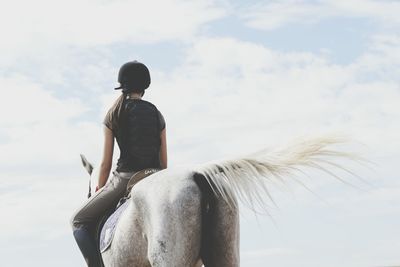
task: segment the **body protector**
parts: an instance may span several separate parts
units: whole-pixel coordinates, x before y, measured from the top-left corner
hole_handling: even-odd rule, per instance
[[[121,154],[117,167],[119,171],[138,171],[147,168],[160,168],[160,160],[159,155],[161,142],[160,137],[160,128],[159,111],[153,104],[147,101],[135,99],[128,99],[125,103],[121,118],[121,124],[120,140],[118,144],[120,148]]]

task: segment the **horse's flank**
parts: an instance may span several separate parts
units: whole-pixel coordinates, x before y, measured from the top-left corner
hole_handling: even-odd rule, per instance
[[[213,217],[208,220],[214,224],[215,228],[207,227],[209,239],[218,240],[209,246],[207,250],[201,251],[202,236],[206,231],[202,214],[204,210],[204,204],[201,189],[195,181],[193,171],[178,168],[161,171],[138,183],[132,190],[129,206],[120,219],[111,247],[103,253],[103,260],[106,266],[201,266],[201,253],[208,253],[204,257],[208,261],[216,263],[222,259],[232,259],[232,254],[238,254],[238,243],[236,239],[239,232],[238,217],[223,200],[221,205],[215,205],[212,211]],[[227,216],[217,216],[221,212],[227,213]],[[237,266],[232,262],[232,266]]]

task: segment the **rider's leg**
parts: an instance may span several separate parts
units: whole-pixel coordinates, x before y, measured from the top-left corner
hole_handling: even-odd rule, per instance
[[[93,233],[90,231],[90,227],[95,225],[105,211],[115,206],[120,198],[124,195],[126,188],[128,182],[133,173],[119,173],[114,171],[112,177],[107,181],[106,185],[99,190],[90,198],[84,203],[82,207],[77,210],[71,219],[71,226],[72,226],[75,239],[89,267],[96,267],[101,266],[100,262],[98,250]]]
[[[74,237],[84,257],[86,262],[89,267],[99,267],[101,266],[101,262],[99,257],[98,256],[98,252],[96,243],[92,233],[90,231],[85,225],[83,225],[79,227],[74,227],[73,232]]]

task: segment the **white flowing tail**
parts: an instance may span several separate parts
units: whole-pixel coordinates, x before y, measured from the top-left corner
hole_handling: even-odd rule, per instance
[[[261,207],[264,211],[267,206],[267,199],[273,200],[268,188],[268,182],[272,182],[276,179],[282,182],[290,176],[294,175],[298,172],[303,172],[302,167],[310,167],[319,169],[344,182],[344,180],[328,169],[323,165],[328,165],[345,171],[353,175],[358,176],[341,165],[331,160],[338,158],[371,162],[353,153],[344,152],[328,149],[328,146],[340,143],[348,142],[347,138],[336,136],[325,136],[322,137],[299,141],[283,149],[276,151],[271,151],[263,150],[244,157],[205,163],[195,167],[195,172],[199,173],[205,176],[209,184],[215,193],[218,193],[231,205],[237,206],[236,197],[255,212],[256,206]]]

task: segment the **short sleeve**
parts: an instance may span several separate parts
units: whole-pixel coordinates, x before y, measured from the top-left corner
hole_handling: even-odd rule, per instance
[[[159,115],[160,128],[161,132],[164,128],[165,130],[166,124],[165,120],[164,118],[160,111],[158,111]]]
[[[104,118],[103,123],[104,125],[112,131],[113,131],[114,126],[113,124],[111,110],[109,110]]]

